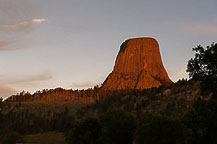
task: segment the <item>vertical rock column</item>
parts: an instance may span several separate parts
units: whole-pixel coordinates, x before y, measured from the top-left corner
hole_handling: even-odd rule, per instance
[[[133,38],[135,39],[131,39],[127,40],[121,45],[120,50],[116,59],[115,65],[113,70],[106,79],[103,84],[102,87],[103,90],[108,90],[129,89],[145,89],[154,87],[158,87],[163,84],[168,84],[172,83],[163,65],[160,54],[158,42],[155,39],[151,38]]]

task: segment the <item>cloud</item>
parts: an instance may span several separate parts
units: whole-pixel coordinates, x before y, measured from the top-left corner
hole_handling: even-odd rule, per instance
[[[172,70],[168,70],[168,74],[173,81],[176,81],[183,78],[188,78],[188,75],[186,71],[186,68],[179,68],[181,69]]]
[[[194,28],[197,32],[209,35],[213,36],[217,36],[217,26],[212,26],[206,25],[196,24],[194,27]]]
[[[184,29],[188,31],[188,32],[190,31],[192,32],[201,34],[211,36],[217,36],[217,24],[216,22],[212,22],[212,24],[205,24],[199,23],[192,22],[188,23],[183,23]]]
[[[0,76],[0,84],[5,84],[14,85],[12,86],[16,85],[31,84],[36,82],[47,81],[53,78],[52,74],[48,73],[44,73],[44,74],[35,75],[25,76],[15,76],[17,77],[10,76],[10,77],[3,75]]]
[[[7,41],[0,41],[0,50],[2,46],[3,47],[7,46],[11,44],[11,42]]]
[[[46,21],[47,20],[40,15],[40,10],[39,3],[34,0],[0,0],[0,47],[0,51],[3,51],[14,50],[29,47],[25,44],[22,44],[23,41],[28,41],[26,40],[25,40],[27,35],[29,34],[39,27],[39,25],[40,25]]]
[[[19,49],[13,44],[16,44],[16,41],[12,40],[11,41],[5,40],[7,41],[0,41],[0,51],[7,51]]]
[[[5,84],[0,84],[0,97],[5,98],[15,94],[19,92],[18,91],[14,89],[9,85]]]
[[[5,32],[28,32],[34,29],[37,25],[42,23],[46,21],[44,18],[40,18],[42,19],[34,19],[27,21],[20,22],[16,24],[10,24],[4,25],[0,25],[0,30],[4,31]]]
[[[77,89],[83,88],[81,89],[90,88],[97,85],[98,84],[94,84],[90,82],[86,82],[82,83],[75,83],[71,86],[74,88],[79,88]]]
[[[20,78],[15,77],[11,77],[3,76],[0,77],[0,81],[5,83],[14,84],[29,83],[42,81],[46,81],[51,79],[54,77],[49,73],[45,73],[43,74],[36,75],[26,76],[25,77],[19,76],[21,77],[17,76]]]
[[[33,17],[37,17],[40,11],[39,6],[35,0],[0,0],[0,7],[1,15],[0,13],[1,22],[0,22],[1,24],[10,21],[14,21],[28,19],[32,19]]]
[[[33,75],[25,77],[18,77],[20,78],[14,77],[8,77],[4,75],[0,75],[0,97],[6,98],[7,97],[15,94],[21,91],[23,89],[20,89],[18,87],[24,87],[22,86],[28,87],[26,86],[32,85],[36,86],[43,81],[47,81],[53,78],[53,76],[49,73],[43,73],[45,74]],[[19,89],[18,90],[17,90],[13,87],[15,87]]]
[[[19,82],[33,82],[42,81],[46,81],[52,79],[53,77],[50,73],[47,73],[43,74],[30,76],[26,78],[18,80],[16,81]]]
[[[15,24],[4,24],[0,25],[0,39],[1,37],[0,46],[0,51],[4,51],[15,50],[21,48],[25,48],[27,44],[26,42],[24,47],[20,45],[25,38],[26,35],[31,32],[35,30],[38,26],[46,21],[46,19],[42,18],[39,19],[32,19],[27,21],[23,21]]]

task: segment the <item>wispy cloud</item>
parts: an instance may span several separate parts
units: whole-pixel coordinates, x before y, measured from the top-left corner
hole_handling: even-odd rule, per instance
[[[173,70],[168,70],[168,74],[173,81],[176,81],[183,78],[188,78],[188,73],[187,75],[186,68],[184,67],[179,69]]]
[[[25,41],[27,35],[29,34],[38,28],[41,24],[45,22],[46,20],[44,17],[40,16],[40,11],[38,3],[34,0],[0,0],[0,40],[1,38],[0,45],[0,51],[6,51],[19,49],[29,47],[25,44],[22,44],[22,41]]]
[[[42,74],[34,75],[27,76],[23,77],[25,76],[14,77],[0,76],[0,81],[6,83],[13,84],[14,86],[14,84],[29,83],[42,81],[46,81],[52,79],[53,77],[51,73],[46,73]]]
[[[9,51],[19,49],[15,46],[16,42],[15,40],[6,40],[4,41],[0,41],[0,51]]]
[[[25,21],[14,24],[0,25],[0,30],[7,32],[28,32],[34,29],[37,25],[42,23],[46,21],[44,18],[40,18],[42,19],[34,19],[27,21]]]
[[[10,86],[11,85],[5,84],[0,84],[0,97],[5,98],[14,94],[18,93],[19,92]]]
[[[0,41],[0,50],[2,46],[3,47],[7,46],[11,44],[11,42],[7,41]]]
[[[25,40],[25,36],[29,33],[35,30],[38,26],[46,21],[46,19],[42,18],[40,19],[34,19],[27,21],[20,22],[15,24],[6,24],[0,25],[0,35],[2,38],[2,40],[0,42],[0,51],[6,51],[15,50],[21,48],[26,48],[23,46],[17,46],[24,38]],[[24,44],[27,45],[27,43]]]
[[[190,31],[194,33],[197,33],[210,36],[217,36],[217,21],[213,21],[209,24],[205,23],[201,23],[197,22],[199,23],[194,22],[186,23],[183,24],[185,30],[189,31],[188,32]]]
[[[7,97],[15,94],[21,91],[23,89],[16,90],[15,87],[21,87],[25,86],[25,87],[30,85],[34,85],[36,86],[43,81],[43,82],[48,81],[53,78],[52,74],[48,73],[43,73],[45,74],[33,75],[32,75],[24,77],[20,76],[19,78],[18,76],[16,77],[11,76],[9,77],[5,75],[0,75],[0,97],[6,98]]]
[[[16,81],[19,82],[34,82],[41,81],[45,81],[49,80],[53,78],[52,74],[48,73],[45,73],[43,74],[30,76],[26,78],[18,80]]]
[[[78,88],[79,89],[84,88],[82,89],[89,88],[90,88],[97,85],[98,84],[96,84],[89,82],[86,82],[82,83],[75,83],[71,86],[74,88]]]
[[[194,27],[194,28],[197,32],[209,35],[216,36],[217,36],[217,26],[213,26],[207,25],[196,24]]]

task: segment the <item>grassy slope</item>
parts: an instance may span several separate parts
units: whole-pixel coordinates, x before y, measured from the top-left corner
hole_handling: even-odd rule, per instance
[[[36,134],[28,135],[24,136],[23,143],[26,144],[66,144],[64,135],[62,134],[64,133],[56,132],[48,132],[46,133]]]

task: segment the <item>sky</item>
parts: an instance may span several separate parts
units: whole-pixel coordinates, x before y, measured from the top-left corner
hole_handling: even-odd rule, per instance
[[[38,90],[60,87],[68,89],[83,89],[92,87],[103,82],[109,73],[112,71],[121,43],[130,38],[141,37],[153,37],[159,42],[161,55],[165,67],[170,77],[174,82],[183,78],[188,78],[186,71],[187,62],[194,54],[191,49],[198,45],[207,46],[213,42],[217,42],[217,0],[154,0],[0,0],[0,97],[6,97],[24,90],[32,93]]]

